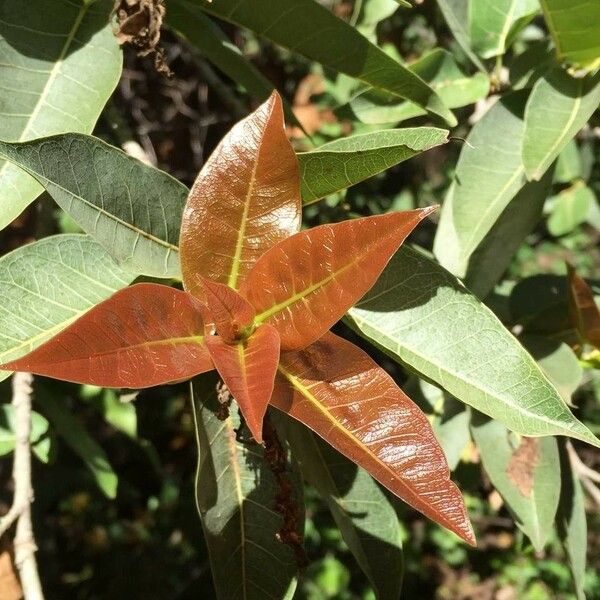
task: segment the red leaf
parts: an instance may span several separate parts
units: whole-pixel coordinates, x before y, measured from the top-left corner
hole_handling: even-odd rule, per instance
[[[279,336],[275,328],[269,325],[261,325],[246,341],[235,344],[228,344],[218,336],[207,336],[206,343],[216,368],[238,404],[253,436],[257,442],[262,443],[262,423],[273,389],[280,352]]]
[[[391,257],[415,226],[435,208],[430,208],[370,217],[321,226],[299,233],[281,242],[263,255],[251,270],[240,291],[256,309],[258,322],[270,323],[279,330],[282,350],[299,349],[318,339],[358,300],[371,288]]]
[[[305,424],[348,458],[364,468],[383,485],[416,509],[455,533],[470,544],[475,545],[475,539],[460,492],[449,478],[449,470],[443,453],[424,414],[396,385],[392,379],[364,352],[349,342],[328,332],[325,336],[304,350],[282,354],[280,367],[271,404]]]
[[[233,289],[226,285],[203,279],[203,284],[209,315],[215,325],[218,335],[226,342],[230,343],[238,339],[244,329],[252,325],[256,312],[250,303]]]
[[[583,278],[578,275],[572,265],[567,264],[568,272],[569,298],[570,314],[573,325],[579,333],[582,339],[588,342],[596,348],[600,349],[600,310],[594,299],[593,292]]]
[[[209,158],[199,175],[188,198],[182,221],[180,248],[184,287],[202,299],[203,290],[198,275],[236,288],[259,257],[273,245],[299,230],[301,217],[300,179],[296,156],[285,134],[281,99],[275,91],[270,98],[253,113],[233,127]]]
[[[190,294],[163,285],[149,284],[137,284],[118,292],[86,313],[70,326],[50,340],[24,357],[1,366],[2,369],[25,371],[69,381],[108,387],[143,388],[186,379],[214,368],[203,340],[204,328],[200,303]]]

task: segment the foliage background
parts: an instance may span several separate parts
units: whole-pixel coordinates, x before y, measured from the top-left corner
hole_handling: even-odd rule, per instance
[[[92,436],[105,452],[119,482],[117,498],[107,500],[77,454],[63,438],[54,436],[49,464],[35,463],[34,519],[41,572],[48,598],[107,599],[134,598],[178,599],[213,597],[210,569],[193,495],[196,454],[195,440],[186,384],[142,391],[133,403],[121,403],[114,392],[45,380],[39,392],[67,401],[81,437]],[[477,451],[469,444],[454,475],[464,493],[479,534],[479,549],[468,549],[454,537],[399,503],[398,510],[406,533],[404,598],[535,600],[575,598],[561,545],[555,539],[542,554],[536,554],[507,512],[480,467]],[[190,186],[204,159],[230,127],[257,103],[191,47],[166,30],[162,39],[166,61],[175,75],[170,80],[155,70],[153,61],[126,50],[124,74],[94,133],[117,146],[130,139],[138,141],[155,164]],[[346,195],[306,209],[306,223],[312,225],[356,215],[367,215],[442,201],[473,118],[474,106],[455,110],[459,123],[451,143],[432,150],[352,188]],[[296,113],[317,144],[348,134],[351,126],[332,109],[347,95],[348,79],[223,23],[225,33],[296,108]],[[355,563],[322,501],[308,492],[306,542],[310,562],[296,597],[315,599],[374,599],[367,581]],[[438,45],[447,48],[466,64],[435,3],[427,1],[369,23],[364,14],[370,8],[377,15],[377,0],[328,3],[338,16],[359,24],[389,52],[410,63]],[[508,281],[539,274],[564,274],[564,261],[569,259],[586,278],[600,279],[599,231],[590,222],[579,222],[565,232],[550,222],[552,205],[547,204],[547,216],[526,239],[509,268]],[[50,233],[78,231],[77,226],[46,196],[0,233],[1,254]],[[600,508],[588,500],[588,564],[586,590],[588,599],[600,598]],[[577,140],[588,187],[600,195],[599,122],[597,114]],[[600,434],[600,376],[589,370],[574,399],[583,421]],[[403,385],[409,380],[397,365],[340,325],[340,330],[365,348]],[[535,21],[519,37],[505,59],[524,50],[542,31]],[[434,224],[420,228],[412,240],[427,248],[433,247]],[[600,452],[578,444],[581,455],[590,467],[600,467]],[[0,458],[0,481],[10,481],[10,457]],[[9,380],[0,384],[1,397],[10,399]],[[3,485],[0,500],[9,505],[10,486]],[[498,295],[491,300],[499,312],[507,298]]]

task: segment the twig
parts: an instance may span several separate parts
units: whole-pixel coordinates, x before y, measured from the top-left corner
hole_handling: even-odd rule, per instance
[[[12,405],[14,409],[15,449],[14,451],[13,476],[15,488],[12,506],[0,523],[0,536],[6,532],[16,520],[16,532],[14,540],[15,563],[19,572],[24,600],[43,600],[43,594],[39,577],[35,555],[36,547],[31,518],[31,503],[33,499],[33,491],[31,479],[31,451],[30,444],[31,422],[31,397],[33,376],[29,373],[16,372],[13,377],[13,390]]]
[[[600,506],[600,490],[596,484],[596,483],[600,483],[600,473],[585,465],[577,454],[571,442],[567,442],[566,446],[572,468],[579,478],[583,486],[599,508]]]

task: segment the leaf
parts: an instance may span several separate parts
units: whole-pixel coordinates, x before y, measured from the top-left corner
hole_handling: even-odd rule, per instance
[[[594,192],[582,182],[579,181],[570,187],[562,191],[551,199],[552,203],[551,213],[547,221],[548,231],[555,236],[561,236],[571,232],[578,226],[586,221],[591,206],[597,201]]]
[[[202,4],[203,10],[215,16],[249,29],[259,35],[281,46],[332,69],[355,78],[373,87],[406,99],[441,117],[452,127],[456,124],[455,118],[431,88],[418,77],[388,55],[353,28],[314,0],[279,0],[276,4],[269,0],[221,0],[217,2]],[[188,0],[178,0],[183,4],[189,4]]]
[[[586,600],[584,584],[588,538],[587,537],[587,526],[585,508],[585,500],[581,484],[572,467],[564,444],[559,444],[561,471],[561,492],[556,521],[559,536],[566,551],[574,581],[574,586],[578,600]]]
[[[392,503],[378,485],[367,472],[336,451],[300,423],[291,419],[285,419],[286,438],[289,442],[294,456],[299,463],[301,472],[309,484],[314,487],[327,504],[347,546],[374,588],[377,598],[381,600],[397,600],[400,596],[403,574],[402,529]]]
[[[391,261],[372,289],[349,313],[348,323],[362,335],[386,351],[389,355],[435,383],[463,402],[496,419],[512,430],[527,436],[552,435],[568,435],[599,447],[600,441],[571,414],[561,397],[530,356],[488,308],[464,288],[458,280],[430,259],[404,246]]]
[[[2,110],[0,122],[0,140],[23,141],[68,131],[90,133],[120,77],[122,65],[122,56],[107,19],[114,3],[109,0],[100,0],[93,2],[70,2],[66,0],[5,0],[0,8],[0,81],[4,82],[0,90],[0,106]],[[0,160],[0,229],[4,228],[22,212],[42,191],[40,184],[15,166]]]
[[[437,4],[445,19],[451,32],[459,45],[475,66],[483,73],[487,73],[486,69],[476,54],[472,51],[469,32],[467,28],[469,22],[468,13],[469,3],[462,0],[437,0]]]
[[[124,289],[97,305],[53,338],[26,356],[1,366],[6,369],[25,371],[73,382],[109,387],[143,388],[186,379],[214,368],[204,344],[204,325],[198,301],[187,293],[163,285],[140,283]]]
[[[136,276],[119,268],[101,246],[89,237],[82,235],[70,234],[52,236],[19,248],[0,258],[0,296],[3,300],[0,310],[0,363],[5,363],[23,356],[63,329],[91,308],[131,282]],[[0,371],[0,380],[8,378],[10,372]]]
[[[49,424],[46,418],[35,411],[31,412],[31,421],[30,442],[32,450],[42,462],[47,463],[49,459],[49,454],[51,445],[48,433]],[[14,430],[14,407],[10,404],[2,404],[0,407],[0,456],[4,455],[14,450],[16,438]]]
[[[112,499],[116,497],[118,482],[118,478],[112,468],[104,451],[85,429],[77,418],[71,414],[63,402],[59,401],[52,396],[50,391],[40,385],[36,385],[35,399],[41,410],[49,420],[55,430],[76,455],[80,457],[93,476],[98,487],[106,497]]]
[[[600,349],[600,310],[594,298],[592,291],[583,278],[578,275],[572,265],[567,264],[568,272],[569,308],[572,323],[583,340]]]
[[[423,56],[409,66],[410,70],[427,82],[449,108],[456,108],[471,104],[487,96],[489,89],[489,77],[483,73],[478,73],[472,76],[468,76],[461,70],[452,54],[441,48],[437,48]],[[367,90],[350,101],[349,105],[354,115],[363,123],[373,124],[396,123],[407,119],[426,114],[425,110],[410,102],[398,103],[396,99],[388,95],[377,94]]]
[[[482,241],[469,258],[465,279],[465,285],[480,298],[485,298],[499,281],[528,235],[534,230],[541,220],[544,206],[552,181],[552,172],[548,171],[540,182],[528,182],[507,205]],[[436,242],[437,255],[443,256],[445,244],[442,236]],[[444,209],[451,212],[451,205]],[[445,203],[452,199],[450,195]]]
[[[516,90],[530,88],[542,75],[555,66],[555,62],[552,42],[546,36],[544,38],[530,42],[525,50],[512,59],[509,65],[509,78],[512,90]]]
[[[206,345],[216,368],[239,406],[247,425],[257,443],[263,443],[262,427],[264,418],[272,393],[280,352],[280,340],[276,329],[271,325],[263,324],[245,341],[232,344],[227,343],[218,335],[206,337]]]
[[[448,131],[429,127],[420,127],[372,132],[339,139],[325,144],[312,151],[298,153],[297,157],[299,161],[302,191],[302,200],[306,204],[347,188],[410,158],[422,152],[447,142]]]
[[[458,465],[462,454],[471,438],[469,428],[470,412],[462,403],[450,396],[446,396],[444,399],[443,411],[441,415],[436,415],[432,422],[433,429],[446,457],[450,470],[454,471]]]
[[[192,294],[202,298],[203,290],[199,276],[237,288],[258,258],[273,245],[299,231],[301,218],[301,205],[297,162],[292,148],[285,134],[281,99],[275,91],[269,99],[248,117],[236,124],[220,143],[203,167],[188,197],[181,228],[181,256],[184,285]]]
[[[187,190],[184,186],[164,172],[147,165],[94,137],[77,134],[66,134],[19,144],[0,143],[0,155],[15,163],[39,181],[55,200],[84,230],[90,234],[124,267],[138,274],[160,277],[173,277],[179,274],[178,240],[180,223]]]
[[[538,180],[567,144],[585,124],[600,104],[600,72],[595,75],[582,78],[574,78],[558,67],[540,78],[534,85],[525,109],[525,124],[523,136],[522,157],[527,177]]]
[[[263,447],[252,442],[242,442],[241,437],[247,430],[243,427],[238,438],[235,431],[242,425],[238,411],[233,405],[228,416],[223,414],[215,393],[217,378],[212,374],[197,378],[191,383],[199,456],[196,484],[196,497],[210,558],[217,596],[221,600],[280,598],[288,600],[293,596],[296,585],[297,564],[291,547],[278,541],[277,537],[285,523],[276,508],[277,500],[280,490],[274,475],[265,461]],[[293,496],[298,507],[297,522],[299,529],[304,521],[301,485],[294,471],[288,472]]]
[[[442,264],[458,276],[465,276],[470,257],[492,228],[509,203],[527,181],[521,159],[521,141],[523,129],[523,110],[526,97],[522,91],[502,96],[472,128],[461,153],[455,172],[451,214],[445,208],[442,220],[450,221],[456,237],[450,257],[446,258],[449,244],[436,242],[436,255]],[[490,153],[495,157],[490,161]]]
[[[592,72],[600,63],[600,33],[599,29],[600,17],[600,5],[596,2],[588,0],[540,0],[546,22],[555,44],[558,59],[578,67],[585,68]]]
[[[207,303],[208,312],[215,325],[217,334],[227,343],[231,343],[242,338],[245,330],[249,333],[255,317],[255,311],[253,306],[233,289],[224,284],[213,282],[207,279],[203,279],[202,284]]]
[[[518,442],[511,438],[510,432],[500,423],[475,414],[472,423],[472,433],[480,453],[483,466],[494,486],[502,496],[518,525],[531,540],[537,552],[542,552],[552,531],[560,494],[561,476],[557,441],[554,437],[534,438],[521,438]]]
[[[450,481],[448,466],[426,417],[414,403],[400,390],[389,376],[364,352],[349,342],[332,334],[328,333],[303,351],[283,353],[272,401],[274,406],[306,425],[345,456],[366,470],[383,485],[418,511],[452,531],[470,544],[475,545],[475,538],[458,488]]]
[[[316,227],[299,233],[279,243],[264,254],[251,270],[240,291],[257,310],[256,323],[271,323],[279,332],[282,350],[300,349],[317,340],[371,287],[393,254],[418,223],[433,211],[429,208],[403,212],[396,212]]]
[[[509,35],[513,26],[520,20],[527,16],[532,17],[538,9],[537,0],[476,0],[469,3],[470,38],[473,49],[484,58],[490,58],[504,53],[507,48]]]
[[[555,183],[570,183],[577,179],[583,178],[583,167],[580,152],[575,140],[571,139],[560,153],[557,158],[554,180]]]

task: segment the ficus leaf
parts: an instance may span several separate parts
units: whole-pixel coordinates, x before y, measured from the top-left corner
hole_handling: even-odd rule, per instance
[[[281,99],[275,91],[269,99],[250,115],[238,123],[222,140],[205,164],[194,184],[187,201],[181,227],[181,261],[184,285],[193,295],[203,298],[203,291],[198,275],[237,288],[258,258],[273,245],[298,231],[300,227],[301,205],[297,159],[285,134]]]
[[[257,310],[256,322],[273,324],[280,333],[282,350],[298,349],[306,346],[320,337],[371,287],[393,254],[418,223],[436,208],[391,213],[316,227],[299,233],[281,242],[264,254],[251,270],[240,291]]]
[[[109,15],[114,3],[110,0],[97,0],[93,2],[69,2],[53,0],[4,0],[0,5],[0,82],[0,105],[2,112],[0,123],[0,139],[18,142],[65,132],[91,133],[100,114],[120,78],[122,66],[122,56],[109,21]],[[0,160],[0,229],[4,228],[20,214],[43,190],[38,182],[13,164]]]
[[[15,163],[35,178],[73,219],[105,248],[118,263],[138,274],[160,277],[173,277],[179,274],[178,238],[182,212],[187,192],[185,186],[164,172],[147,165],[94,137],[80,134],[63,134],[19,144],[11,144],[0,141],[0,155]]]
[[[143,388],[185,379],[214,368],[204,344],[204,325],[198,301],[189,294],[163,285],[149,284],[136,284],[118,292],[86,313],[63,331],[32,352],[18,360],[2,365],[3,369],[27,371],[64,380],[107,387]]]
[[[364,352],[349,342],[329,333],[302,351],[283,353],[272,401],[274,406],[305,424],[352,461],[366,469],[372,476],[406,502],[433,520],[454,532],[470,544],[475,544],[475,538],[459,490],[450,480],[448,467],[443,453],[424,414],[396,385],[390,377]]]
[[[262,324],[246,340],[235,343],[227,343],[218,335],[210,335],[205,338],[207,347],[215,366],[229,390],[239,405],[247,425],[255,440],[261,444],[263,440],[262,425],[264,416],[273,391],[274,381],[280,354],[280,340],[276,329],[268,324]]]

